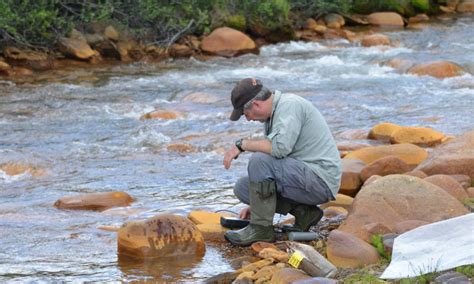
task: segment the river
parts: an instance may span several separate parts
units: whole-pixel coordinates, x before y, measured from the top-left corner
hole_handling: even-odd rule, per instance
[[[223,150],[239,137],[255,136],[261,134],[261,123],[247,121],[231,122],[228,118],[231,110],[230,91],[237,80],[247,77],[258,77],[270,88],[301,95],[315,104],[325,117],[336,138],[343,131],[353,129],[368,129],[380,122],[387,121],[403,125],[431,127],[449,135],[459,135],[474,128],[474,25],[474,16],[429,23],[429,28],[384,31],[398,45],[388,48],[365,48],[345,40],[284,43],[263,47],[259,56],[247,55],[230,59],[218,58],[203,62],[192,58],[152,64],[139,63],[91,68],[76,68],[72,71],[52,73],[34,83],[17,84],[0,79],[0,164],[11,162],[32,165],[45,170],[44,176],[34,177],[29,174],[10,176],[0,170],[0,281],[123,281],[153,279],[167,281],[183,280],[196,281],[231,270],[228,260],[219,246],[208,244],[205,257],[188,263],[161,263],[151,267],[123,264],[118,261],[116,233],[98,229],[102,225],[120,226],[123,222],[166,212],[184,215],[195,209],[217,210],[226,209],[237,211],[239,205],[232,192],[232,186],[238,177],[245,174],[248,155],[242,155],[227,171],[222,166]],[[125,191],[136,199],[130,208],[100,212],[57,210],[52,204],[63,196],[107,191]],[[394,57],[421,62],[448,60],[458,63],[472,74],[442,80],[399,73],[382,63]],[[139,120],[140,116],[156,109],[179,112],[183,117],[171,120]],[[192,144],[194,151],[185,154],[167,149],[174,143]]]

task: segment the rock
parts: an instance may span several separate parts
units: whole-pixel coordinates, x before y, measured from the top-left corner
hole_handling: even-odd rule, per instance
[[[422,179],[428,176],[428,175],[423,172],[423,171],[418,170],[414,170],[406,173],[403,174],[406,175],[417,177]]]
[[[474,0],[464,0],[458,5],[456,10],[460,13],[474,13]]]
[[[289,258],[289,257],[288,253],[285,252],[278,249],[272,248],[264,248],[258,253],[259,257],[264,258],[272,258],[279,262],[286,263],[288,262]]]
[[[444,134],[429,128],[419,127],[402,127],[394,131],[391,135],[390,142],[394,144],[410,143],[421,146],[428,146],[430,147],[441,143],[442,139],[446,136]]]
[[[103,36],[99,34],[87,34],[84,36],[86,41],[90,46],[94,46],[105,40]]]
[[[373,175],[371,176],[364,182],[363,186],[364,186],[368,185],[372,183],[378,179],[382,177],[382,176],[377,175]]]
[[[278,249],[274,244],[266,242],[260,241],[256,242],[251,245],[252,250],[258,253],[264,249],[269,248],[275,249],[276,250]]]
[[[461,273],[454,271],[449,271],[451,272],[446,272],[438,276],[434,279],[434,283],[453,284],[472,284],[472,283],[469,278],[465,275]]]
[[[410,17],[408,21],[410,23],[417,23],[429,21],[429,16],[428,16],[425,14],[419,14],[413,17]]]
[[[394,58],[394,59],[389,60],[386,64],[392,68],[396,69],[397,72],[402,73],[406,73],[415,63],[410,60],[398,58]]]
[[[270,265],[272,266],[268,266],[264,267],[255,273],[252,278],[255,282],[256,283],[266,283],[270,282],[271,279],[274,274],[278,271],[282,269],[283,268],[278,267],[275,265]]]
[[[272,277],[270,283],[275,284],[286,284],[293,283],[296,281],[311,278],[311,277],[306,274],[302,271],[297,269],[291,268],[283,268],[275,273]]]
[[[387,26],[398,26],[402,27],[404,26],[404,22],[402,17],[398,14],[393,12],[377,12],[371,14],[367,16],[367,20],[370,24],[374,25]]]
[[[456,9],[455,7],[444,6],[440,5],[442,6],[439,6],[440,10],[445,13],[453,13],[457,10]]]
[[[159,110],[158,110],[142,115],[140,118],[140,120],[149,119],[161,119],[168,120],[182,118],[183,116],[182,114],[177,112],[171,111]]]
[[[371,240],[373,235],[382,235],[390,233],[392,233],[391,229],[380,223],[371,223],[364,226],[364,228],[368,234],[368,239]]]
[[[261,260],[259,257],[250,255],[244,255],[230,260],[229,263],[232,268],[236,270],[237,270],[251,263]]]
[[[392,174],[401,174],[410,171],[411,167],[398,157],[394,156],[386,156],[375,161],[364,167],[360,172],[360,178],[364,183],[370,176],[375,175],[384,176]]]
[[[201,43],[201,49],[205,52],[218,55],[225,56],[234,56],[245,53],[252,52],[256,52],[257,48],[253,40],[242,32],[227,27],[223,27],[214,30],[211,34],[203,39]]]
[[[257,271],[263,268],[264,267],[272,265],[274,263],[274,259],[270,258],[265,259],[255,262],[251,263],[242,267],[241,270],[242,271]]]
[[[213,104],[222,100],[217,96],[205,93],[199,92],[194,92],[196,93],[192,93],[184,97],[183,100],[185,102],[191,102],[199,104]]]
[[[342,170],[341,183],[339,192],[346,195],[353,196],[357,193],[360,188],[362,184],[362,179],[361,181],[360,175],[361,171],[366,165],[365,163],[359,160],[355,159],[350,159],[346,158],[342,160]]]
[[[76,39],[82,41],[87,41],[86,37],[79,31],[75,29],[72,29],[69,35],[69,38]]]
[[[48,56],[47,54],[35,51],[27,50],[20,49],[15,47],[8,47],[8,46],[3,49],[3,53],[7,62],[12,65],[25,67],[30,68],[34,70],[47,70],[53,68],[53,62],[52,57]],[[21,74],[17,70],[16,74],[11,75],[24,75],[26,74]]]
[[[392,230],[397,223],[408,220],[418,220],[430,223],[447,219],[463,215],[469,212],[460,202],[445,191],[437,186],[418,178],[404,175],[389,175],[391,176],[382,177],[367,186],[363,186],[355,198],[350,213],[343,224],[339,228],[339,230],[352,234],[366,241],[368,236],[364,226],[371,223],[380,223]]]
[[[454,197],[461,202],[465,202],[463,201],[468,198],[468,196],[466,192],[462,186],[455,179],[448,175],[438,174],[439,175],[434,175],[424,178],[424,180],[438,186]]]
[[[374,247],[353,235],[336,229],[329,234],[327,245],[327,256],[329,261],[336,266],[342,268],[359,268],[371,264],[375,264],[380,260],[380,256]]]
[[[327,219],[328,218],[339,216],[346,216],[348,215],[348,211],[345,208],[337,206],[330,206],[324,209],[324,215]]]
[[[320,205],[319,207],[322,209],[329,208],[327,207],[335,206],[344,208],[349,211],[350,211],[351,206],[353,201],[353,198],[349,196],[342,194],[337,194],[336,197],[336,199]]]
[[[337,147],[339,151],[352,151],[368,147],[372,146],[371,145],[366,143],[360,143],[349,141],[343,141],[337,143]]]
[[[466,189],[466,193],[467,192],[469,198],[474,198],[474,187],[470,187]]]
[[[10,65],[9,64],[5,62],[0,60],[0,72],[1,72],[11,69]]]
[[[392,123],[383,122],[376,125],[369,131],[368,138],[387,142],[391,139],[393,132],[402,128],[403,127]]]
[[[200,256],[204,255],[205,247],[203,236],[193,223],[184,217],[168,214],[163,214],[144,220],[126,222],[120,229],[117,236],[118,244],[118,255],[141,259],[147,259],[160,258],[172,256],[184,256],[189,255]]]
[[[389,234],[384,234],[382,238],[383,242],[384,250],[387,254],[388,255],[392,255],[393,247],[395,238],[399,235],[398,234],[392,233],[387,233]]]
[[[369,147],[357,150],[346,155],[343,160],[351,158],[352,159],[358,159],[368,164],[369,164],[381,158],[388,156],[396,156],[402,160],[410,166],[415,166],[419,164],[428,157],[428,153],[420,147],[412,144],[397,144],[393,145],[386,145]]]
[[[106,27],[103,34],[105,38],[106,38],[113,41],[118,41],[119,39],[119,34],[114,27],[109,25],[109,26]]]
[[[220,220],[222,216],[232,216],[232,214],[228,213],[217,213],[205,211],[197,210],[196,211],[192,211],[188,214],[188,218],[196,225],[201,224],[216,224],[220,225]]]
[[[252,278],[255,273],[256,272],[251,271],[247,271],[239,274],[233,283],[237,284],[252,283]]]
[[[79,195],[63,197],[58,200],[53,205],[59,209],[84,210],[92,210],[103,211],[110,208],[114,207],[125,206],[129,206],[133,201],[131,196],[124,192],[117,191],[117,192],[94,193],[88,194]]]
[[[92,50],[88,43],[84,41],[76,39],[61,37],[58,42],[58,47],[61,52],[65,55],[77,59],[86,60],[98,55],[96,51]]]
[[[395,224],[394,228],[394,232],[398,234],[402,234],[406,232],[414,229],[421,226],[429,224],[428,222],[419,220],[407,220],[405,221],[399,222]]]
[[[21,174],[31,174],[31,176],[36,177],[40,177],[45,175],[45,170],[36,166],[24,164],[22,163],[15,163],[11,162],[11,163],[0,164],[0,170],[4,172],[6,174],[10,176],[20,175]]]
[[[431,152],[428,158],[419,165],[415,170],[420,170],[429,175],[441,174],[445,174],[449,175],[454,174],[461,174],[466,175],[473,179],[474,175],[474,131],[470,131],[455,139],[440,145]]]
[[[188,153],[197,152],[197,149],[193,146],[189,144],[179,143],[172,143],[174,144],[170,144],[167,146],[167,150],[171,152],[184,153]]]
[[[469,176],[465,175],[449,175],[454,179],[465,189],[469,188],[471,186],[472,180]]]
[[[216,242],[226,242],[224,235],[227,230],[229,230],[223,227],[219,224],[212,224],[208,223],[206,224],[197,224],[196,226],[197,228],[201,233],[205,241]]]
[[[330,278],[320,277],[313,277],[308,279],[298,280],[291,283],[294,284],[334,284],[338,283],[338,281]]]
[[[313,18],[310,18],[306,19],[304,26],[305,29],[307,29],[311,30],[317,26],[318,26],[318,23]]]
[[[427,75],[430,76],[442,79],[442,78],[446,78],[453,77],[461,75],[464,71],[464,69],[458,65],[454,63],[446,61],[437,61],[435,62],[431,62],[422,64],[418,64],[412,67],[408,71],[408,73],[415,74],[421,76]]]
[[[365,47],[368,47],[380,45],[390,45],[390,39],[386,36],[382,34],[374,34],[372,35],[368,35],[363,37],[361,41],[361,45]]]
[[[332,13],[325,15],[324,18],[325,23],[328,28],[337,29],[339,29],[344,26],[345,22],[344,18],[340,15],[333,13]]]
[[[169,54],[173,57],[177,58],[178,57],[189,57],[193,55],[194,51],[189,46],[182,44],[178,44],[174,43],[176,44],[172,44],[169,49]]]

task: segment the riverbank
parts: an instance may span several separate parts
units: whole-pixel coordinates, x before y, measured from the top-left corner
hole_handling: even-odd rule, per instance
[[[251,35],[230,27],[222,27],[214,29],[211,33],[205,33],[200,36],[192,35],[177,36],[176,42],[166,45],[140,42],[133,38],[128,31],[103,23],[98,23],[81,30],[73,29],[68,36],[59,38],[55,48],[44,52],[6,44],[2,50],[0,58],[0,77],[19,83],[26,82],[42,81],[46,71],[71,69],[74,65],[80,68],[91,68],[125,63],[142,62],[166,62],[172,59],[193,57],[199,60],[208,60],[214,57],[233,57],[248,53],[259,53],[260,48],[269,44],[291,40],[310,42],[317,42],[323,40],[343,39],[352,42],[360,42],[361,46],[368,47],[378,45],[395,45],[388,37],[376,33],[386,30],[422,29],[432,21],[438,21],[474,12],[473,3],[469,0],[463,1],[449,1],[445,6],[439,5],[435,10],[442,13],[436,15],[418,14],[407,18],[395,12],[377,12],[366,15],[353,14],[344,16],[333,13],[320,14],[315,18],[308,17],[284,33],[250,27]],[[393,62],[394,66],[407,69],[407,65],[402,62]]]

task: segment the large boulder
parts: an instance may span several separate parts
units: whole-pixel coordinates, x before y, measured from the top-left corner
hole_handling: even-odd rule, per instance
[[[53,68],[53,62],[52,57],[48,56],[47,54],[35,51],[16,48],[17,47],[4,47],[3,51],[6,61],[13,65],[26,67],[35,70],[47,70]]]
[[[328,28],[339,29],[344,26],[345,22],[344,18],[340,15],[333,13],[331,13],[324,16],[324,21],[326,25]]]
[[[444,190],[435,185],[415,177],[403,175],[389,175],[391,176],[382,177],[367,185],[362,187],[358,194],[354,199],[350,213],[345,221],[339,228],[339,230],[352,234],[366,241],[370,241],[370,234],[364,226],[373,223],[379,223],[384,225],[388,228],[393,231],[396,224],[407,220],[418,220],[430,223],[451,218],[469,213],[469,211],[459,201]]]
[[[363,267],[370,264],[374,264],[379,261],[380,257],[377,251],[374,247],[353,235],[339,230],[332,230],[328,237],[327,248],[327,256],[329,261],[337,267],[346,268],[356,268]]]
[[[405,126],[398,129],[394,131],[391,135],[390,142],[394,144],[410,143],[421,146],[433,146],[437,144],[440,144],[445,136],[444,134],[434,130],[430,128],[420,127],[409,127]]]
[[[356,159],[342,159],[342,170],[341,183],[339,192],[342,194],[353,196],[357,193],[362,185],[362,181],[360,177],[361,170],[367,165],[363,161]]]
[[[125,192],[108,192],[104,193],[95,193],[72,196],[69,196],[61,198],[54,203],[54,206],[60,209],[83,210],[92,210],[103,211],[112,207],[129,206],[133,202],[133,198]]]
[[[374,175],[384,176],[392,174],[402,174],[406,172],[410,171],[411,167],[398,157],[392,156],[388,156],[379,159],[371,163],[363,168],[360,172],[360,179],[364,182],[369,178]]]
[[[452,177],[448,175],[438,174],[439,175],[434,175],[424,178],[424,180],[433,184],[434,184],[443,189],[448,193],[457,199],[461,202],[464,202],[468,197],[467,193],[466,192],[459,182]]]
[[[428,158],[419,165],[415,170],[420,170],[429,175],[441,174],[445,174],[449,175],[454,174],[460,174],[467,175],[474,179],[474,131],[470,131],[455,139],[438,146],[429,154]]]
[[[373,128],[369,131],[368,138],[387,142],[390,141],[391,137],[392,137],[392,133],[399,129],[403,127],[396,124],[386,122],[382,122],[372,127]]]
[[[457,7],[457,12],[464,13],[474,13],[474,0],[463,0]]]
[[[205,246],[203,236],[193,223],[185,217],[168,214],[163,214],[145,220],[126,222],[119,230],[117,238],[118,242],[118,252],[119,256],[125,256],[140,259],[152,259],[176,256],[184,256],[188,255],[197,256],[202,256],[205,252]]]
[[[225,56],[233,56],[245,53],[252,52],[257,52],[258,50],[254,41],[249,37],[243,33],[237,30],[230,28],[226,27],[222,27],[215,30],[208,36],[203,39],[201,43],[201,49],[205,52],[218,55]]]
[[[92,50],[88,43],[85,41],[80,39],[61,37],[58,42],[58,47],[61,52],[66,56],[71,57],[75,59],[86,60],[90,59],[93,57],[98,55],[97,51]]]
[[[410,68],[407,72],[421,76],[426,75],[438,78],[444,78],[453,77],[461,75],[465,71],[462,67],[454,63],[446,61],[438,61],[432,62],[422,64],[418,64]]]
[[[428,155],[427,151],[418,146],[411,144],[396,144],[394,145],[386,145],[370,147],[363,148],[350,153],[343,158],[346,159],[350,158],[354,159],[358,159],[368,164],[369,164],[381,158],[388,156],[395,156],[399,158],[409,165],[411,166],[415,166],[419,164],[426,159]]]
[[[368,47],[380,45],[390,45],[390,39],[386,35],[380,34],[371,34],[373,35],[368,35],[363,37],[361,41],[361,45],[365,47]]]
[[[378,12],[368,15],[367,18],[368,22],[373,25],[388,26],[397,26],[402,27],[404,26],[404,22],[402,17],[398,14],[393,12]]]
[[[349,211],[351,207],[353,201],[353,197],[348,196],[343,194],[339,194],[339,192],[336,196],[336,199],[320,205],[320,208],[323,209],[327,208],[332,206],[345,208],[345,209]]]

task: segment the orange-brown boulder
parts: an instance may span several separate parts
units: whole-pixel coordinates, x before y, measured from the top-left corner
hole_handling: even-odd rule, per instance
[[[386,156],[375,161],[366,166],[362,169],[360,173],[360,177],[364,183],[369,177],[375,175],[384,176],[392,174],[401,174],[409,171],[411,168],[409,165],[399,158],[395,156]]]
[[[357,268],[376,263],[381,259],[376,249],[368,243],[349,233],[335,229],[329,235],[327,243],[327,256],[329,261],[336,266],[342,268]]]
[[[125,256],[140,259],[153,259],[174,256],[184,256],[189,255],[196,256],[200,256],[204,255],[205,249],[204,239],[201,233],[191,221],[184,217],[170,214],[163,214],[144,220],[127,222],[120,228],[117,236],[119,256]]]
[[[422,179],[428,176],[427,174],[422,171],[418,170],[414,170],[409,172],[404,173],[404,175],[407,175],[417,177]]]
[[[368,138],[387,142],[390,141],[393,132],[402,128],[403,127],[392,123],[383,122],[376,125],[369,131]]]
[[[462,186],[460,185],[458,181],[451,177],[452,176],[441,174],[437,174],[439,175],[434,175],[424,178],[424,180],[433,184],[434,184],[443,189],[448,193],[457,199],[461,202],[465,202],[463,201],[468,198],[468,196],[466,192]]]
[[[216,242],[224,242],[226,241],[224,236],[225,232],[229,229],[223,227],[219,224],[212,224],[208,223],[206,224],[197,224],[196,226],[197,228],[201,233],[205,241]]]
[[[3,53],[6,61],[10,64],[15,66],[19,66],[35,70],[47,70],[53,68],[53,58],[48,54],[36,51],[21,49],[14,47],[8,47],[8,46],[3,49]],[[16,74],[9,74],[12,75],[19,75],[17,70]]]
[[[425,14],[419,14],[415,16],[409,18],[408,22],[411,24],[413,23],[417,23],[429,21],[429,16]]]
[[[384,235],[392,232],[389,228],[384,225],[380,223],[371,223],[364,226],[365,232],[366,230],[368,234],[367,239],[371,240],[373,235]]]
[[[54,206],[60,209],[83,210],[93,210],[102,211],[114,207],[125,206],[129,206],[133,201],[131,196],[124,192],[108,192],[104,193],[97,193],[85,194],[81,195],[69,196],[61,198],[54,203]]]
[[[98,55],[97,51],[92,50],[88,43],[85,41],[77,39],[61,37],[58,42],[58,47],[61,52],[65,55],[77,59],[86,60]]]
[[[336,196],[336,199],[320,205],[320,208],[323,209],[333,206],[340,207],[342,207],[349,211],[350,211],[351,206],[353,201],[353,197],[348,196],[343,194],[339,194],[339,192]]]
[[[394,131],[391,135],[390,142],[394,144],[410,143],[421,146],[428,146],[430,147],[435,145],[440,144],[445,136],[444,134],[429,128],[421,127],[402,127]]]
[[[472,179],[469,176],[460,174],[461,175],[449,175],[454,179],[465,189],[469,188],[470,187],[472,183]]]
[[[392,230],[397,223],[408,220],[418,220],[430,223],[463,215],[469,212],[458,200],[442,189],[437,186],[416,177],[401,175],[391,175],[382,177],[362,188],[354,199],[350,213],[345,221],[339,228],[339,230],[352,234],[366,241],[371,241],[366,239],[368,234],[364,226],[371,223],[380,223]]]
[[[456,7],[457,12],[462,13],[474,13],[474,0],[464,0]]]
[[[398,234],[402,234],[406,232],[414,229],[421,226],[429,224],[428,222],[419,220],[407,220],[395,224],[394,229],[394,233]]]
[[[149,119],[163,119],[167,120],[176,119],[183,117],[184,116],[180,113],[172,111],[161,110],[158,110],[148,113],[145,114],[140,117],[140,120]]]
[[[283,268],[275,273],[272,277],[270,283],[277,284],[285,284],[294,283],[299,280],[302,280],[311,278],[311,277],[302,271],[297,269],[291,268]]]
[[[371,35],[368,35],[363,37],[361,41],[361,45],[365,47],[368,47],[380,45],[390,45],[390,40],[386,35],[380,34],[375,34]]]
[[[344,26],[345,22],[344,18],[340,15],[333,13],[332,13],[325,15],[324,18],[325,23],[328,28],[337,29],[339,29]]]
[[[404,22],[402,17],[398,14],[393,12],[377,12],[371,14],[367,16],[367,20],[370,24],[374,25],[387,26],[397,26],[402,27],[404,26]]]
[[[189,57],[193,55],[193,51],[189,46],[182,44],[174,44],[170,46],[169,50],[169,54],[173,57]]]
[[[12,176],[23,174],[27,173],[34,177],[39,177],[45,175],[45,170],[39,167],[25,164],[21,163],[6,163],[4,164],[0,164],[0,170],[6,173],[7,175]]]
[[[103,34],[105,38],[106,38],[113,41],[118,41],[120,36],[116,29],[112,26],[110,26],[110,25],[106,27]]]
[[[433,62],[415,65],[408,70],[408,72],[414,74],[422,76],[426,75],[438,78],[444,78],[453,77],[461,75],[464,71],[464,69],[458,65],[454,63],[446,61],[437,61]]]
[[[344,158],[346,159],[342,159],[342,170],[341,183],[339,192],[346,195],[353,196],[357,193],[360,188],[362,184],[362,181],[360,177],[361,170],[367,165],[360,160],[354,159],[348,159]]]
[[[192,211],[188,214],[188,218],[196,225],[201,224],[220,224],[220,220],[222,216],[232,216],[232,214],[223,212],[221,213],[210,212],[201,210],[194,210],[196,211]]]
[[[249,37],[243,33],[237,30],[231,28],[225,27],[215,29],[209,36],[208,36],[203,39],[201,43],[201,49],[205,52],[218,55],[225,56],[233,56],[245,53],[251,52],[255,52],[258,50],[256,46],[254,41]]]
[[[352,152],[345,156],[343,160],[351,158],[352,159],[357,159],[361,160],[367,164],[369,164],[381,158],[388,156],[395,156],[399,158],[409,165],[411,166],[415,166],[419,164],[426,159],[428,155],[427,151],[420,147],[412,144],[397,144],[393,145],[386,145],[370,147],[363,148]]]
[[[10,69],[11,69],[10,65],[7,63],[1,60],[0,61],[0,74],[1,74],[6,71]]]
[[[460,174],[467,175],[473,179],[474,177],[474,131],[470,131],[459,137],[448,142],[442,144],[433,149],[428,158],[419,165],[415,170],[420,170],[429,175],[441,174],[445,174],[449,175],[454,174]]]
[[[378,179],[382,177],[382,176],[377,175],[373,175],[371,176],[366,180],[365,181],[363,185],[364,186],[371,184],[373,182]]]

